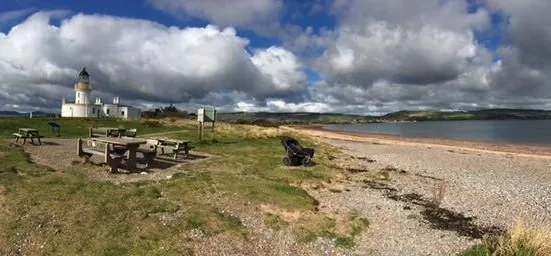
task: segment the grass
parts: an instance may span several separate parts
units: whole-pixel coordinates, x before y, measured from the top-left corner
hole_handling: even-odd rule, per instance
[[[486,237],[481,244],[474,245],[474,246],[459,254],[461,256],[483,256],[487,255],[498,256],[538,256],[551,255],[551,228],[547,227],[543,228],[534,228],[525,226],[521,222],[517,222],[507,233],[497,237]]]
[[[256,209],[261,205],[268,205],[278,210],[297,213],[298,219],[287,221],[272,213],[260,213],[266,227],[275,230],[288,229],[294,233],[298,241],[308,242],[320,237],[334,238],[337,245],[349,248],[353,239],[367,226],[345,219],[332,219],[318,212],[319,202],[298,185],[304,182],[322,184],[334,178],[340,171],[329,166],[327,160],[331,156],[338,154],[332,147],[302,138],[298,139],[306,146],[316,148],[316,165],[308,168],[285,168],[282,163],[284,152],[278,137],[290,131],[280,128],[264,128],[249,126],[218,124],[215,139],[207,137],[204,141],[193,141],[197,126],[194,122],[175,120],[161,120],[150,129],[145,122],[131,122],[108,120],[94,121],[93,125],[135,127],[144,132],[180,131],[167,135],[176,138],[192,139],[196,150],[211,154],[207,160],[186,164],[168,180],[118,184],[93,179],[87,173],[95,171],[79,164],[63,170],[52,170],[29,162],[28,157],[21,149],[9,147],[6,142],[0,142],[0,215],[0,254],[60,254],[64,255],[87,254],[119,255],[123,254],[184,255],[193,254],[193,244],[202,242],[201,238],[189,237],[188,233],[194,230],[208,237],[228,235],[238,244],[245,244],[251,235],[241,221],[240,215],[260,214]],[[20,127],[36,127],[47,133],[49,127],[40,126],[46,119],[0,119],[2,136],[9,137],[13,129]],[[89,121],[82,119],[63,119],[58,121],[65,128],[63,137],[73,137],[84,136]],[[341,234],[336,230],[345,225],[347,231]],[[233,206],[251,204],[245,209]]]
[[[51,127],[48,125],[48,121],[53,120],[61,125],[61,138],[67,138],[86,137],[88,134],[88,127],[113,127],[136,128],[138,131],[138,135],[150,133],[173,131],[179,130],[179,127],[167,125],[154,120],[133,121],[131,120],[126,121],[113,119],[97,119],[75,118],[61,118],[57,119],[37,118],[30,119],[26,118],[0,118],[0,138],[11,138],[13,132],[17,132],[19,128],[34,128],[39,130],[40,134],[49,137],[56,137],[58,133],[52,133]]]
[[[289,225],[289,223],[283,220],[280,216],[275,214],[268,213],[266,214],[265,215],[263,221],[266,227],[267,227],[275,231],[278,231],[283,229]]]

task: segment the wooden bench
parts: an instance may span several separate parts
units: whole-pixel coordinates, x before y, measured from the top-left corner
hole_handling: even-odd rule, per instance
[[[41,138],[44,138],[44,136],[40,135],[25,135],[18,133],[13,133],[14,142],[16,143],[20,140],[18,139],[23,139],[23,144],[25,144],[27,139],[31,139],[31,143],[35,143],[34,142],[35,137],[38,141],[39,145],[41,145]]]
[[[106,164],[111,167],[111,172],[117,172],[118,168],[121,164],[124,158],[124,154],[118,153],[113,151],[109,146],[109,144],[105,143],[97,142],[92,140],[86,139],[82,139],[78,138],[77,150],[78,156],[85,159],[83,161],[88,162],[92,155],[98,155],[103,157]],[[83,148],[83,141],[92,144],[96,144],[96,147],[91,147]],[[104,149],[98,149],[98,147],[102,148]]]
[[[109,136],[108,131],[108,129],[104,128],[89,128],[89,136],[90,138],[101,137],[105,137]]]
[[[177,159],[178,152],[179,153],[183,151],[186,156],[190,155],[189,154],[189,149],[190,151],[193,147],[189,146],[189,141],[183,140],[161,139],[157,139],[158,143],[157,142],[157,147],[161,149],[161,153],[165,155],[165,149],[173,150],[172,151],[174,160],[175,159]]]
[[[129,129],[122,132],[122,137],[136,137],[137,135],[137,129]]]

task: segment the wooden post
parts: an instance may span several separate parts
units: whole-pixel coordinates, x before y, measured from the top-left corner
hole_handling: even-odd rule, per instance
[[[136,159],[137,149],[139,146],[139,144],[130,144],[132,145],[128,145],[128,168],[131,172],[136,170]]]
[[[77,144],[78,142],[77,147],[77,154],[80,158],[82,155],[82,140],[83,139],[79,138]]]
[[[109,145],[108,143],[105,143],[105,151],[104,160],[107,165],[110,165],[110,152],[111,154],[110,150]]]
[[[212,126],[212,137],[214,141],[215,138],[215,122],[213,119]]]
[[[199,135],[200,133],[200,140],[203,140],[204,132],[204,122],[200,122]]]

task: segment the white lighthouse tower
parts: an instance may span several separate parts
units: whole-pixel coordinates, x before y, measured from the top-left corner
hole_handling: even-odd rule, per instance
[[[89,104],[90,98],[90,94],[92,90],[90,83],[89,75],[85,68],[83,68],[79,75],[79,79],[75,85],[75,103],[78,104]]]

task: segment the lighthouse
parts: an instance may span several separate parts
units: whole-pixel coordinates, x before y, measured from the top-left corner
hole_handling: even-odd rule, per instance
[[[75,98],[76,104],[89,104],[90,102],[90,94],[92,90],[92,88],[90,82],[89,75],[85,68],[83,68],[83,70],[79,73],[79,77],[77,82],[75,85]]]
[[[64,97],[62,100],[61,116],[63,117],[107,118],[134,119],[140,119],[141,110],[130,106],[121,104],[119,96],[114,96],[112,104],[104,104],[101,98],[97,97],[93,103],[91,101],[92,97],[91,96],[92,88],[90,80],[90,76],[86,69],[84,67],[78,76],[76,84],[74,85],[75,93],[75,102],[68,102]]]

